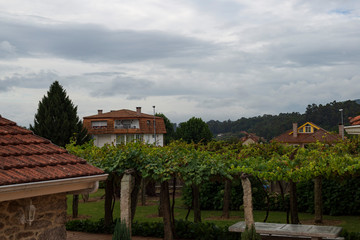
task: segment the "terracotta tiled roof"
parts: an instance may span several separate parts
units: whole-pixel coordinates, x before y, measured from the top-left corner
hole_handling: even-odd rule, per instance
[[[242,140],[240,141],[244,142],[249,139],[252,139],[253,141],[259,143],[257,142],[264,141],[265,143],[265,139],[256,135],[257,134],[252,133],[248,133],[245,131],[240,132],[246,135],[240,139]]]
[[[103,174],[103,171],[86,163],[85,160],[70,154],[64,149],[53,144],[48,140],[35,135],[30,131],[18,126],[13,122],[0,116],[0,186],[5,185],[43,181],[86,176]]]
[[[113,110],[109,112],[90,116],[84,117],[84,119],[89,119],[114,118],[152,118],[153,120],[154,116],[153,115],[145,114],[144,113],[140,113],[126,109],[123,109],[119,110]],[[157,116],[154,118],[160,119],[162,118]]]
[[[352,118],[349,118],[351,126],[352,125],[360,125],[360,115]]]
[[[145,114],[140,112],[128,110],[123,108],[122,110],[118,110],[85,117],[83,123],[89,134],[95,134],[93,135],[100,134],[154,134],[154,123],[153,125],[154,115]],[[139,123],[139,128],[121,129],[114,129],[114,120],[125,120],[127,119],[138,119]],[[166,134],[166,127],[163,118],[155,116],[156,128],[156,134]],[[107,126],[103,128],[93,129],[91,123],[93,121],[107,121]]]
[[[341,136],[337,134],[333,134],[319,127],[314,133],[297,133],[297,137],[294,137],[292,132],[294,131],[292,129],[287,131],[279,136],[275,137],[272,141],[281,142],[279,143],[299,144],[303,144],[317,142],[317,141],[324,142],[335,142],[341,140]],[[316,125],[312,123],[312,124],[316,126]]]

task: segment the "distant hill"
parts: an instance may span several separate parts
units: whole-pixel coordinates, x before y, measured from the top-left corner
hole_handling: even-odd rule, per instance
[[[278,115],[266,115],[248,118],[243,118],[233,121],[228,120],[223,122],[212,120],[208,121],[207,123],[212,133],[216,136],[220,134],[228,139],[232,137],[238,138],[241,131],[245,131],[250,133],[254,133],[259,136],[269,140],[292,128],[292,123],[296,122],[300,125],[308,121],[312,122],[325,129],[325,130],[337,132],[338,130],[338,124],[341,123],[341,114],[338,109],[343,109],[343,115],[344,125],[349,125],[348,117],[352,117],[360,115],[360,99],[357,100],[340,102],[334,101],[325,105],[319,104],[320,105],[312,104],[307,106],[305,113],[301,114],[297,112],[289,113],[281,113]]]

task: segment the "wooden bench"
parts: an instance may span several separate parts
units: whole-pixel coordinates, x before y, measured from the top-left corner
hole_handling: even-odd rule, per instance
[[[255,225],[256,232],[265,237],[270,237],[291,238],[310,238],[313,240],[320,240],[324,238],[329,239],[336,239],[340,240],[344,238],[339,238],[339,235],[342,229],[341,227],[329,226],[308,225],[288,224],[267,223],[261,222],[256,222]],[[243,232],[245,229],[245,222],[239,222],[229,227],[229,232]]]

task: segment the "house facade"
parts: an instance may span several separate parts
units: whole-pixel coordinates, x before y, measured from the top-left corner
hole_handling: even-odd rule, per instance
[[[154,144],[158,146],[164,146],[164,135],[166,131],[164,120],[160,117],[142,113],[141,111],[141,107],[137,107],[135,111],[125,109],[112,111],[104,113],[99,109],[97,115],[88,116],[83,118],[83,124],[86,129],[93,138],[95,146],[101,147],[106,144],[125,144],[134,141],[140,141],[149,144]]]
[[[348,126],[344,127],[346,132],[349,134],[356,135],[360,135],[360,115],[352,118],[349,118],[349,119],[351,126]]]
[[[70,154],[64,149],[53,144],[48,140],[35,135],[30,131],[16,125],[16,123],[4,118],[0,116],[0,235],[0,239],[5,240],[17,239],[18,240],[28,240],[32,239],[43,240],[66,240],[66,232],[65,225],[67,212],[66,197],[67,194],[89,193],[97,190],[98,182],[107,178],[103,171],[86,163],[85,160]]]
[[[252,133],[248,133],[245,131],[240,132],[246,136],[244,136],[239,140],[241,141],[243,145],[258,144],[266,141],[265,140],[265,139],[256,135],[257,134]]]
[[[280,143],[284,143],[292,145],[298,145],[303,147],[307,144],[311,143],[320,142],[332,143],[341,140],[341,135],[337,134],[333,134],[323,129],[315,124],[311,122],[307,122],[299,127],[297,123],[293,123],[293,128],[289,130],[277,137],[272,140]],[[341,133],[341,129],[342,125],[338,126]]]

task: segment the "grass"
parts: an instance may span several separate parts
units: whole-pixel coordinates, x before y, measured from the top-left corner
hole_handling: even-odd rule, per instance
[[[79,205],[79,215],[83,217],[87,217],[93,220],[98,220],[104,217],[104,200],[98,201],[91,201],[91,199],[99,198],[104,195],[104,190],[99,188],[99,191],[90,195],[90,202],[84,203],[80,196]],[[219,226],[225,226],[233,224],[239,221],[243,221],[244,220],[242,211],[231,211],[230,215],[231,219],[222,219],[221,217],[222,211],[201,211],[201,214],[203,222],[212,222]],[[157,200],[151,200],[147,202],[148,206],[138,206],[136,210],[135,221],[142,222],[157,222],[162,221],[162,217],[157,217],[158,209]],[[328,216],[324,215],[323,218],[325,221],[329,221],[330,225],[336,224],[351,232],[360,232],[360,216]],[[175,219],[185,219],[188,210],[182,204],[181,198],[177,198],[175,206]],[[267,222],[278,223],[286,223],[286,212],[270,212]],[[254,211],[254,220],[257,222],[261,222],[265,219],[266,211]],[[305,213],[300,213],[299,216],[301,222],[311,221],[314,217],[312,214]],[[120,204],[117,200],[114,209],[114,218],[120,217]],[[72,215],[72,195],[68,195],[67,203],[68,205],[68,215]],[[193,222],[193,211],[191,211],[188,220]]]

